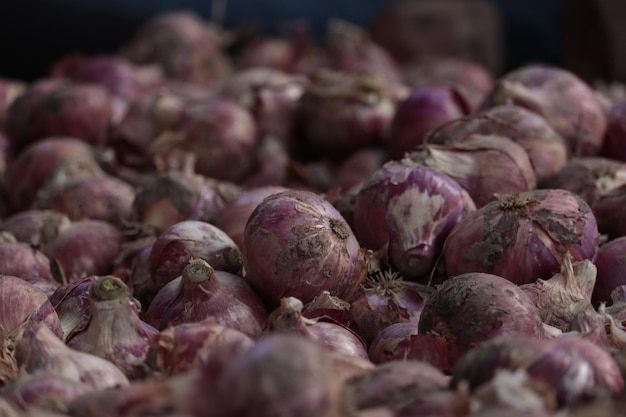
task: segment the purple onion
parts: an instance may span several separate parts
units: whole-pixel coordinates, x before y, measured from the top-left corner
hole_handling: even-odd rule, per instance
[[[56,282],[51,269],[49,258],[41,251],[23,242],[0,242],[0,274],[15,276],[21,278],[38,278],[52,282]]]
[[[21,377],[13,381],[3,389],[3,397],[12,403],[21,410],[26,411],[33,409],[63,412],[68,404],[75,399],[93,390],[82,382],[58,375],[46,374],[35,374]]]
[[[470,272],[483,272],[498,275],[518,284],[530,283],[540,279],[548,279],[560,271],[564,256],[568,252],[572,255],[572,263],[587,259],[594,261],[600,242],[596,219],[589,206],[578,196],[568,191],[555,189],[503,194],[497,200],[482,207],[464,217],[449,234],[444,246],[443,255],[447,273],[450,277]]]
[[[626,203],[626,184],[623,185],[601,194],[596,198],[591,206],[595,217],[597,221],[599,231],[612,239],[626,235],[626,216],[623,208]]]
[[[613,105],[607,115],[607,126],[606,133],[601,153],[602,156],[620,161],[626,162],[626,101],[622,101],[621,103]]]
[[[68,340],[77,332],[83,331],[87,326],[92,317],[92,307],[89,298],[89,289],[94,281],[96,276],[91,276],[60,286],[49,298],[57,313],[63,330],[63,340]]]
[[[599,248],[595,261],[597,272],[596,283],[593,289],[592,303],[597,306],[601,303],[608,305],[613,304],[611,293],[617,288],[626,284],[626,235],[618,238],[611,240]]]
[[[159,330],[163,330],[169,326],[201,321],[212,316],[221,325],[238,330],[253,338],[257,338],[265,328],[268,314],[263,302],[249,284],[242,277],[223,271],[215,270],[210,264],[201,259],[191,259],[184,269],[181,276],[171,281],[158,292],[148,307],[145,317],[146,322]]]
[[[328,202],[316,194],[305,191],[290,190],[271,195],[263,200],[252,213],[245,227],[243,245],[243,261],[247,279],[271,308],[277,308],[281,298],[292,296],[299,299],[306,304],[315,298],[321,291],[328,290],[331,294],[343,299],[349,299],[356,291],[367,273],[367,253],[361,249],[357,240],[347,223],[335,208]]]
[[[0,130],[3,130],[7,110],[15,100],[25,92],[27,88],[27,83],[24,81],[16,79],[4,78],[0,78]]]
[[[0,225],[0,230],[11,233],[19,242],[23,242],[34,247],[44,247],[62,231],[70,225],[71,221],[67,215],[51,210],[40,210],[32,209],[18,212],[4,219]]]

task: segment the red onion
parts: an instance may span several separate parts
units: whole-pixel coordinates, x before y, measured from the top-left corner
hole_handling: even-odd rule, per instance
[[[612,105],[607,115],[607,126],[603,146],[600,153],[603,156],[621,161],[626,162],[626,100],[624,100],[618,104]]]
[[[567,141],[570,155],[577,156],[597,155],[602,148],[607,122],[605,114],[591,87],[576,75],[566,69],[538,64],[529,64],[504,74],[497,80],[496,85],[483,104],[483,109],[504,104],[514,104],[526,108],[539,114],[546,119],[559,134]]]
[[[149,346],[150,339],[156,335],[158,331],[140,319],[138,306],[136,302],[131,296],[127,286],[118,278],[111,276],[98,276],[89,288],[89,299],[91,303],[92,317],[88,325],[83,331],[77,332],[67,340],[67,346],[85,353],[89,353],[109,360],[119,367],[126,375],[130,376],[134,375],[134,367],[139,365],[145,359]]]
[[[588,204],[593,205],[594,200],[601,194],[618,187],[626,183],[626,163],[603,157],[576,157],[569,160],[568,163],[550,177],[542,184],[542,188],[566,189],[582,197]]]
[[[250,217],[244,231],[243,252],[243,261],[247,279],[270,306],[276,308],[283,297],[294,296],[306,304],[322,291],[326,290],[342,299],[349,299],[356,291],[367,273],[367,252],[361,249],[351,229],[334,207],[319,196],[311,192],[291,190],[271,195],[260,203]]]
[[[56,281],[51,281],[46,279],[38,278],[21,278],[34,286],[43,292],[48,298],[52,295],[61,284],[60,282]]]
[[[461,185],[467,191],[477,207],[481,207],[494,199],[497,194],[508,192],[518,192],[534,190],[536,186],[536,178],[533,166],[526,151],[518,144],[505,136],[472,134],[462,142],[448,145],[423,145],[422,150],[408,155],[415,162],[446,174]]]
[[[302,315],[307,318],[339,324],[345,327],[350,327],[351,321],[350,312],[351,304],[348,302],[338,297],[331,295],[329,291],[324,290],[310,302],[303,306]]]
[[[350,155],[337,167],[336,176],[336,182],[338,187],[343,191],[349,190],[370,178],[377,170],[381,168],[388,159],[386,152],[382,148],[376,147],[358,149]]]
[[[44,92],[37,90],[33,92],[34,98],[29,97],[29,89],[20,97],[14,101],[7,114],[7,132],[11,138],[16,149],[21,149],[37,140],[51,136],[65,136],[74,137],[93,145],[102,145],[107,141],[109,129],[113,120],[113,103],[111,94],[104,88],[95,84],[79,83],[64,81],[59,83],[48,91]],[[30,106],[20,106],[20,100],[31,100]]]
[[[26,328],[34,323],[41,323],[47,327],[56,337],[62,337],[63,333],[57,313],[45,294],[40,290],[31,284],[17,277],[6,275],[0,275],[0,325],[3,329],[5,334],[17,340],[21,339],[22,333]]]
[[[7,193],[11,205],[15,212],[30,208],[38,192],[41,188],[50,184],[55,184],[59,186],[72,180],[100,175],[104,174],[95,160],[92,147],[78,139],[67,137],[51,137],[38,141],[22,151],[13,162],[6,173]]]
[[[161,169],[168,169],[181,162],[171,153],[176,152],[190,153],[194,157],[195,163],[194,167],[197,173],[220,180],[231,181],[241,180],[248,172],[253,162],[254,150],[257,145],[257,128],[254,118],[245,108],[228,98],[215,98],[191,103],[185,109],[181,123],[173,132],[164,132],[152,145],[152,151],[157,159],[157,164],[161,164]]]
[[[417,323],[424,304],[433,289],[417,283],[406,281],[398,274],[388,271],[379,273],[374,277],[369,277],[363,284],[358,293],[349,300],[351,305],[350,314],[353,323],[352,328],[370,344],[380,331],[393,323],[404,322]]]
[[[589,206],[578,196],[568,191],[567,190],[538,190],[520,193],[507,193],[500,196],[497,201],[488,204],[464,217],[449,234],[444,246],[443,253],[445,265],[448,276],[453,276],[469,272],[485,272],[501,276],[517,284],[523,284],[549,278],[559,271],[565,254],[569,252],[573,262],[588,259],[594,261],[599,246],[600,238],[595,218]]]
[[[623,388],[624,381],[615,362],[608,352],[590,342],[575,336],[564,336],[545,341],[514,335],[509,335],[487,341],[466,354],[454,367],[452,385],[465,381],[473,389],[492,379],[497,369],[525,369],[531,380],[544,384],[552,390],[560,407],[566,406],[594,396],[599,388],[617,392]]]
[[[160,330],[179,324],[201,321],[211,316],[221,325],[238,330],[253,338],[258,337],[264,329],[266,325],[268,313],[261,299],[244,279],[228,272],[216,270],[208,263],[201,259],[191,259],[179,277],[171,281],[158,292],[148,307],[145,318],[146,322]]]
[[[266,186],[262,187],[257,187],[241,191],[237,196],[228,201],[221,211],[217,215],[214,222],[215,226],[223,231],[234,241],[238,248],[243,249],[243,237],[246,224],[250,216],[256,207],[267,197],[273,194],[287,190],[287,188],[279,186]]]
[[[2,390],[3,396],[21,410],[26,411],[36,409],[63,412],[68,404],[75,399],[91,391],[91,389],[79,381],[56,375],[41,374],[43,375],[25,375],[14,381]]]
[[[58,287],[55,291],[49,298],[57,313],[63,330],[63,340],[67,341],[77,332],[83,331],[87,326],[92,317],[92,308],[89,299],[89,289],[94,281],[96,276],[90,276]]]
[[[389,325],[381,330],[372,341],[369,347],[368,355],[372,361],[377,364],[381,364],[391,362],[400,362],[410,360],[429,364],[442,372],[448,373],[451,368],[448,358],[448,348],[444,337],[419,334],[415,323],[405,322],[399,322]]]
[[[356,73],[344,73],[325,69],[316,72],[310,76],[310,81],[306,86],[306,91],[301,99],[295,115],[297,125],[297,133],[305,143],[304,149],[296,149],[296,153],[301,153],[309,159],[318,156],[325,156],[340,159],[359,149],[383,143],[387,136],[396,107],[394,100],[386,90],[382,80],[375,75]]]
[[[568,147],[565,141],[542,116],[523,107],[505,104],[489,108],[479,113],[463,118],[456,119],[428,133],[425,142],[432,144],[450,144],[463,141],[473,134],[486,134],[504,136],[511,139],[527,151],[539,183],[562,168],[568,160]]]
[[[626,184],[603,193],[596,197],[591,207],[598,223],[598,228],[600,232],[607,235],[611,239],[626,235],[626,217],[623,209],[626,197]]]
[[[626,345],[626,329],[621,319],[623,308],[622,302],[615,302],[607,309],[604,304],[600,304],[597,311],[593,309],[589,309],[582,312],[575,317],[570,324],[570,333],[589,341],[613,354],[616,359],[619,357],[615,354],[623,349]]]
[[[227,78],[231,71],[230,62],[221,49],[220,35],[216,27],[210,25],[193,12],[189,11],[171,11],[158,14],[148,19],[122,48],[120,54],[135,64],[146,64],[150,63],[159,64],[167,77],[191,82],[202,85],[214,86],[219,84]]]
[[[376,251],[389,243],[389,257],[394,268],[408,279],[422,278],[429,273],[443,246],[444,241],[454,225],[469,211],[474,210],[473,202],[459,184],[443,173],[414,163],[408,160],[388,162],[369,178],[361,187],[356,196],[354,211],[354,230],[362,246]]]
[[[393,118],[388,148],[389,155],[395,159],[402,158],[406,152],[415,151],[423,142],[428,132],[472,112],[470,105],[455,87],[443,84],[432,84],[422,86],[413,90],[408,98],[399,103]]]
[[[597,269],[597,274],[596,283],[593,289],[592,303],[597,306],[601,303],[606,303],[608,306],[613,304],[611,293],[617,288],[626,284],[626,235],[610,241],[603,245],[599,248],[595,262]]]
[[[133,295],[141,304],[144,312],[158,290],[150,272],[150,265],[149,260],[155,238],[151,236],[139,250],[134,258],[130,267],[130,273],[126,278],[125,282],[131,291]],[[112,273],[112,275],[123,278],[118,275]],[[122,275],[126,276],[125,271]]]
[[[596,266],[589,260],[572,263],[571,256],[568,252],[563,261],[560,272],[547,280],[539,279],[532,283],[520,286],[539,309],[540,315],[544,323],[555,327],[565,332],[570,330],[570,325],[574,318],[582,312],[592,309],[591,302],[591,297],[596,281]]]
[[[357,410],[373,408],[383,406],[396,406],[402,401],[413,395],[418,395],[446,389],[448,385],[449,379],[444,373],[428,364],[418,361],[406,360],[385,363],[347,380],[345,388],[350,401]]]
[[[444,338],[448,346],[448,357],[451,365],[471,349],[492,338],[503,335],[522,335],[540,338],[545,338],[544,328],[537,308],[525,292],[516,285],[500,276],[482,273],[467,273],[449,279],[439,286],[427,301],[422,312],[418,326],[419,334],[440,336]]]
[[[99,390],[112,387],[120,387],[128,384],[128,378],[113,364],[109,360],[73,349],[65,344],[47,328],[40,324],[28,330],[18,347],[18,359],[22,370],[29,374],[36,375],[53,375],[70,379],[81,383],[91,390]]]
[[[144,226],[153,230],[158,234],[175,224],[187,220],[197,220],[207,222],[213,222],[229,200],[239,192],[234,186],[198,175],[188,175],[180,172],[170,171],[157,176],[138,191],[132,204],[133,218]]]
[[[225,232],[213,225],[205,222],[193,220],[188,220],[172,225],[161,234],[153,244],[149,259],[149,269],[157,291],[174,279],[182,275],[184,269],[192,258],[199,258],[208,262],[214,269],[236,274],[240,271],[242,264],[242,254],[236,245]]]
[[[115,226],[107,222],[99,220],[80,220],[73,223],[53,239],[46,248],[46,253],[58,264],[62,274],[69,282],[91,275],[105,275],[112,271],[114,262],[121,250],[123,236],[120,230]]]
[[[241,331],[219,324],[213,316],[198,322],[180,324],[166,328],[153,338],[145,361],[156,369],[168,375],[182,374],[201,366],[216,349],[227,347],[231,347],[235,350],[242,352],[254,346],[254,340]]]
[[[27,88],[26,82],[16,79],[4,78],[0,78],[0,129],[3,129],[7,110],[15,100],[25,92]]]
[[[334,18],[330,20],[326,36],[326,47],[329,57],[329,66],[337,71],[346,72],[369,72],[379,74],[387,83],[392,84],[402,82],[402,75],[394,59],[388,51],[370,39],[368,32],[363,28],[341,19]]]
[[[286,145],[276,137],[272,136],[265,136],[261,138],[256,151],[256,156],[252,170],[243,182],[243,185],[248,188],[267,186],[279,186],[288,182],[289,170],[291,162]]]
[[[143,258],[145,250],[150,250],[157,237],[153,235],[147,235],[149,236],[141,237],[131,238],[123,242],[121,250],[114,262],[113,271],[111,274],[123,280],[129,287],[132,293],[134,289],[134,283],[130,281],[133,274],[133,271],[137,265]]]
[[[0,242],[0,274],[5,275],[9,275],[25,279],[30,278],[38,278],[52,282],[56,282],[52,272],[49,259],[43,252],[25,243],[12,241]]]
[[[34,247],[44,247],[60,233],[70,225],[71,221],[65,214],[50,210],[42,210],[32,209],[18,212],[4,219],[0,225],[0,230],[8,232],[14,235],[17,241],[26,243]]]
[[[135,190],[130,184],[115,177],[107,175],[103,176],[82,178],[59,185],[54,184],[40,188],[32,206],[34,209],[45,210],[51,210],[65,214],[72,220],[84,220],[88,219],[106,221],[120,227],[128,223],[131,217],[132,204],[135,197]]]
[[[191,412],[192,415],[198,415],[227,417],[231,416],[244,417],[252,416],[259,417],[291,416],[310,417],[331,417],[339,414],[339,406],[340,392],[339,385],[332,372],[332,362],[330,354],[313,341],[295,335],[275,334],[259,340],[252,349],[232,360],[213,383],[210,375],[204,376],[211,389],[205,391],[206,383],[198,383],[193,397],[203,398],[198,405],[198,409]]]
[[[337,352],[342,354],[367,360],[369,360],[365,343],[357,334],[345,327],[339,324],[331,322],[321,321],[304,317],[302,313],[303,305],[301,301],[294,297],[281,298],[281,305],[271,312],[268,321],[268,331],[274,333],[283,333],[296,334],[311,339],[318,343],[330,352]]]

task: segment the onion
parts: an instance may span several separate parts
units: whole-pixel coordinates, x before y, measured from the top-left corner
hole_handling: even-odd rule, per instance
[[[259,340],[252,349],[232,360],[214,382],[209,384],[210,390],[202,389],[205,384],[199,383],[193,396],[203,398],[199,403],[197,411],[192,411],[191,415],[198,415],[227,417],[231,416],[244,417],[250,416],[261,417],[277,416],[326,417],[338,415],[340,392],[339,385],[332,372],[332,362],[330,354],[313,341],[294,335],[275,334]],[[211,380],[211,375],[204,377]]]
[[[0,230],[11,233],[15,237],[17,241],[26,243],[34,247],[46,247],[48,243],[71,224],[71,220],[65,214],[57,212],[53,210],[42,210],[32,209],[18,212],[4,219],[0,224]]]
[[[208,262],[214,269],[238,274],[242,265],[242,254],[236,245],[225,232],[213,225],[205,222],[193,220],[187,220],[173,225],[160,234],[154,243],[149,258],[149,270],[157,291],[174,279],[182,275],[184,269],[192,258],[199,258]]]
[[[63,331],[63,340],[67,341],[77,332],[83,331],[88,325],[92,317],[92,307],[89,298],[89,290],[96,277],[90,276],[58,287],[49,299],[58,315]]]
[[[32,278],[39,278],[51,282],[56,282],[52,272],[49,259],[44,253],[37,249],[32,247],[25,243],[12,241],[0,242],[0,275],[9,275],[25,279]]]
[[[7,111],[13,102],[27,90],[27,83],[21,80],[8,78],[0,78],[0,130],[3,130]]]
[[[287,188],[279,186],[264,186],[262,187],[256,187],[241,191],[239,194],[231,199],[216,216],[214,223],[216,227],[223,231],[234,241],[238,248],[243,249],[243,237],[246,224],[250,216],[256,207],[267,197],[273,194],[287,190]]]
[[[626,100],[622,100],[619,104],[616,104],[611,107],[607,115],[607,126],[603,146],[600,153],[603,156],[620,161],[626,162]]]
[[[593,289],[592,301],[595,306],[604,303],[609,306],[613,304],[613,300],[611,296],[612,292],[619,287],[626,284],[626,235],[610,241],[603,245],[599,248],[595,262],[597,269],[597,276],[596,283]]]
[[[593,261],[598,250],[600,239],[595,218],[587,203],[570,191],[558,190],[538,190],[520,193],[507,193],[500,196],[497,201],[488,204],[464,217],[450,233],[444,245],[443,254],[446,270],[449,277],[469,272],[485,272],[501,276],[517,284],[523,284],[549,278],[559,271],[565,254],[569,252],[573,262],[589,259]]]
[[[189,11],[170,11],[157,14],[144,22],[134,35],[121,49],[120,55],[138,65],[152,63],[160,65],[168,78],[192,82],[199,85],[216,86],[223,82],[230,74],[231,70],[229,61],[221,49],[220,35],[216,27],[210,25],[193,12]]]
[[[602,148],[607,122],[605,114],[601,105],[590,86],[573,73],[565,69],[542,64],[529,64],[505,74],[498,79],[494,88],[483,104],[483,109],[504,104],[514,104],[526,108],[539,114],[546,119],[559,134],[567,141],[570,155],[577,156],[586,156],[597,155]]]
[[[122,247],[120,252],[114,261],[113,271],[111,274],[123,280],[129,287],[132,293],[133,292],[135,283],[130,281],[135,268],[143,260],[145,251],[150,250],[157,237],[153,235],[147,235],[149,236],[141,237],[129,238],[122,243]]]
[[[568,163],[550,177],[542,184],[542,188],[566,189],[582,197],[588,204],[593,205],[594,200],[601,194],[616,188],[626,183],[626,163],[603,157],[579,157],[570,159]]]
[[[524,291],[511,282],[497,275],[482,273],[467,273],[449,279],[439,286],[426,302],[418,324],[419,334],[439,336],[445,338],[448,348],[448,358],[452,366],[468,351],[486,341],[495,337],[505,335],[522,335],[539,338],[546,337],[538,309]]]
[[[443,173],[414,163],[408,160],[388,162],[369,178],[361,187],[356,196],[354,211],[354,230],[362,246],[376,251],[389,244],[389,257],[394,268],[408,279],[420,279],[429,273],[443,246],[444,241],[454,225],[469,211],[474,210],[473,202],[459,184]]]
[[[464,141],[472,134],[482,134],[503,136],[513,140],[527,151],[539,183],[562,168],[568,162],[568,149],[566,141],[551,126],[542,116],[523,107],[510,104],[506,104],[489,108],[479,113],[462,118],[458,118],[428,133],[425,142],[432,144],[450,144]]]
[[[295,154],[301,154],[308,159],[323,156],[341,159],[361,148],[382,144],[388,135],[392,119],[396,109],[394,100],[386,90],[382,80],[374,74],[346,73],[325,69],[316,72],[310,76],[310,80],[296,110],[297,133],[305,143],[304,149],[297,149]]]
[[[30,208],[39,190],[45,186],[53,184],[59,186],[73,180],[102,175],[103,172],[95,160],[92,147],[75,138],[65,137],[50,137],[38,141],[22,151],[13,162],[6,173],[7,193],[11,206],[15,211],[19,211]]]
[[[369,347],[368,354],[373,363],[380,364],[391,362],[400,362],[410,360],[429,364],[442,372],[448,373],[451,368],[448,358],[448,349],[444,337],[419,334],[415,323],[405,322],[399,322],[389,325],[381,330],[372,341]]]
[[[91,303],[92,317],[88,325],[83,331],[75,332],[73,336],[67,340],[67,346],[74,349],[110,360],[128,376],[134,375],[134,367],[139,365],[145,358],[149,347],[149,340],[159,332],[139,318],[139,307],[131,296],[127,286],[118,278],[111,276],[98,276],[89,288],[89,299]]]
[[[290,164],[292,163],[288,154],[287,145],[274,136],[265,136],[260,139],[256,152],[255,162],[250,173],[243,182],[244,187],[251,188],[265,186],[279,186],[288,182]]]
[[[63,412],[68,403],[92,390],[83,383],[66,377],[55,375],[41,374],[43,375],[26,375],[19,378],[3,389],[3,397],[12,403],[21,410],[28,411],[33,409]]]
[[[470,105],[455,87],[443,84],[433,84],[422,86],[413,90],[408,98],[399,103],[393,118],[388,146],[389,155],[395,159],[402,158],[406,152],[414,151],[423,143],[427,133],[451,121],[471,113]]]
[[[218,214],[222,211],[225,205],[238,191],[235,186],[198,175],[189,175],[179,172],[171,171],[159,175],[152,180],[137,192],[132,205],[135,220],[141,222],[143,226],[155,230],[158,235],[174,224],[187,220],[198,220],[208,222],[213,222]]]
[[[217,271],[208,263],[201,259],[191,259],[183,271],[181,276],[171,281],[158,292],[148,307],[145,318],[146,322],[160,330],[179,324],[201,321],[212,316],[221,325],[238,330],[253,338],[258,337],[265,328],[268,314],[261,299],[243,278],[225,271]]]
[[[131,185],[113,176],[104,176],[82,178],[59,185],[53,185],[41,187],[32,205],[33,209],[50,210],[65,214],[72,220],[84,220],[88,219],[105,221],[121,227],[129,221],[131,217],[132,204],[135,197],[135,190]]]
[[[331,295],[329,291],[325,290],[319,294],[310,302],[303,306],[302,315],[307,318],[339,324],[345,327],[350,327],[351,321],[350,312],[351,304],[348,302],[338,297]]]
[[[626,198],[626,184],[618,187],[601,194],[595,199],[591,207],[598,224],[598,228],[600,232],[607,235],[611,239],[626,235],[626,217],[622,209]]]
[[[32,323],[41,323],[50,329],[53,334],[59,337],[63,334],[59,318],[48,298],[43,292],[31,284],[17,277],[6,275],[0,275],[0,325],[3,329],[5,334],[17,340],[21,339],[23,333]]]
[[[107,222],[99,220],[80,220],[73,223],[53,239],[46,248],[46,253],[58,264],[63,277],[69,281],[73,281],[91,275],[104,275],[112,272],[114,262],[121,250],[123,236],[120,230],[115,226]]]
[[[43,292],[48,298],[52,295],[61,284],[60,282],[56,281],[50,281],[46,279],[38,278],[21,278],[34,286]]]
[[[350,155],[337,167],[336,176],[336,182],[338,187],[343,191],[349,190],[370,178],[388,159],[386,152],[382,148],[376,147],[358,149]]]
[[[307,318],[303,316],[303,305],[301,301],[294,297],[281,298],[281,305],[271,312],[268,321],[268,330],[273,333],[283,333],[296,334],[313,340],[331,352],[337,352],[352,357],[369,360],[365,343],[357,334],[345,327],[336,323],[316,320]]]
[[[263,200],[252,213],[245,228],[243,246],[243,261],[248,280],[270,307],[276,308],[283,297],[296,297],[306,304],[315,298],[321,291],[328,290],[331,294],[343,299],[349,299],[356,291],[367,273],[367,252],[361,249],[351,229],[334,207],[319,196],[311,192],[291,190],[271,195]]]
[[[493,200],[498,193],[517,192],[534,190],[536,186],[536,178],[532,164],[526,151],[519,145],[505,136],[472,134],[462,142],[448,145],[424,145],[420,151],[410,154],[409,158],[420,164],[448,175],[466,190],[478,208]]]
[[[409,322],[415,324],[419,321],[419,317],[425,302],[433,289],[417,283],[406,281],[399,274],[388,271],[378,273],[375,277],[366,279],[358,293],[350,299],[350,315],[353,323],[352,328],[370,344],[380,331],[392,324],[402,322]]]
[[[626,329],[621,318],[623,315],[623,302],[615,302],[607,309],[603,303],[598,307],[598,311],[591,309],[586,310],[577,315],[570,324],[571,333],[591,342],[598,346],[603,348],[610,353],[617,359],[617,352],[626,346]]]
[[[178,375],[199,368],[217,349],[231,347],[238,352],[242,352],[254,346],[254,340],[239,330],[221,325],[213,316],[198,322],[188,323],[171,326],[163,330],[151,340],[150,347],[145,361],[156,369],[168,375]]]
[[[98,390],[113,387],[120,387],[128,384],[128,379],[117,367],[108,360],[91,354],[78,351],[66,345],[45,326],[40,325],[32,328],[25,334],[18,347],[18,359],[22,370],[29,374],[36,375],[52,375],[67,378],[73,381],[79,382],[91,390]]]
[[[257,146],[257,128],[254,118],[245,108],[230,99],[221,97],[191,103],[185,108],[180,125],[173,131],[164,132],[152,145],[151,149],[157,159],[157,166],[162,170],[177,168],[175,164],[184,163],[171,153],[180,152],[192,155],[195,161],[194,168],[197,173],[220,180],[231,181],[241,180],[248,172],[252,166],[255,147]]]
[[[109,129],[113,120],[113,103],[111,94],[100,85],[62,81],[44,91],[32,86],[20,97],[14,101],[7,114],[6,128],[16,150],[20,150],[40,139],[52,136],[65,136],[74,137],[92,145],[102,145],[106,143]],[[22,100],[28,101],[29,106],[21,105]]]

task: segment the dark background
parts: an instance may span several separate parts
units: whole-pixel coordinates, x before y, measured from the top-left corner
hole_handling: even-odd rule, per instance
[[[0,0],[0,37],[3,46],[0,61],[0,76],[19,78],[29,80],[46,75],[51,63],[68,52],[101,53],[115,52],[119,46],[131,36],[142,22],[156,13],[176,9],[190,9],[207,18],[211,16],[212,1],[205,0]],[[564,0],[492,0],[500,12],[503,24],[504,71],[517,67],[526,62],[537,61],[558,65],[563,63],[562,9]],[[378,0],[294,0],[290,1],[272,0],[228,0],[223,22],[227,29],[247,20],[254,20],[263,24],[265,29],[270,32],[274,23],[283,20],[304,17],[310,20],[315,33],[320,37],[324,34],[328,17],[338,17],[367,27],[376,11],[392,1]]]

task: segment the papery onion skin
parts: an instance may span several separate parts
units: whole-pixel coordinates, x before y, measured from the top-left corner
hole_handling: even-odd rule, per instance
[[[63,340],[65,341],[71,338],[75,332],[81,331],[85,329],[92,317],[92,307],[89,298],[89,289],[96,276],[90,276],[64,285],[56,289],[49,299],[58,315],[63,331]]]
[[[590,156],[599,154],[603,144],[607,122],[603,108],[590,86],[572,72],[563,68],[539,64],[529,64],[504,74],[498,79],[494,88],[482,105],[483,109],[498,105],[510,103],[524,107],[536,112],[545,118],[560,135],[567,141],[569,151],[571,156]]]
[[[501,276],[517,284],[523,284],[533,282],[538,279],[548,279],[559,271],[565,253],[570,252],[573,263],[585,259],[594,260],[599,246],[600,238],[595,217],[588,204],[578,196],[566,190],[537,190],[519,193],[505,193],[493,202],[464,217],[449,234],[444,246],[443,255],[448,277],[470,272],[485,272]]]
[[[153,245],[149,258],[149,268],[156,291],[164,287],[167,283],[181,275],[184,269],[192,258],[200,258],[205,260],[215,269],[237,274],[240,270],[242,265],[242,254],[238,247],[226,233],[212,224],[197,220],[187,220],[174,224],[161,233]]]
[[[623,208],[626,203],[626,184],[603,193],[596,198],[591,206],[597,221],[599,231],[604,234],[608,235],[609,239],[613,239],[622,236],[626,236],[626,216]]]
[[[44,247],[52,240],[63,230],[71,224],[71,220],[65,214],[49,210],[39,210],[34,209],[21,211],[4,218],[0,225],[0,230],[12,233],[18,241],[26,243],[34,247]]]
[[[259,204],[250,217],[244,231],[243,259],[246,277],[270,307],[278,307],[281,298],[291,296],[296,297],[306,304],[324,290],[343,299],[348,299],[354,294],[365,277],[367,270],[368,259],[347,223],[333,206],[316,194],[306,191],[290,190],[267,197]]]
[[[542,322],[537,308],[526,294],[516,285],[502,277],[496,275],[483,273],[466,273],[449,279],[439,286],[426,302],[418,324],[419,334],[428,335],[432,334],[444,338],[448,346],[448,358],[452,366],[467,352],[485,341],[498,336],[516,334],[539,338],[546,338]]]
[[[595,262],[597,270],[596,284],[593,289],[592,301],[595,307],[601,303],[605,303],[608,306],[613,304],[613,300],[610,294],[617,288],[626,284],[626,235],[618,238],[611,240],[599,248]]]
[[[34,409],[54,411],[62,412],[69,402],[93,390],[80,381],[74,380],[61,376],[49,374],[40,374],[42,375],[24,376],[13,381],[2,390],[2,396],[24,411]]]
[[[146,322],[159,330],[163,330],[169,326],[192,322],[197,322],[213,316],[219,324],[239,330],[251,337],[256,339],[266,327],[268,313],[263,302],[249,284],[242,277],[223,271],[215,270],[210,264],[201,259],[192,259],[184,268],[181,276],[171,281],[159,291],[149,305],[145,316]]]

